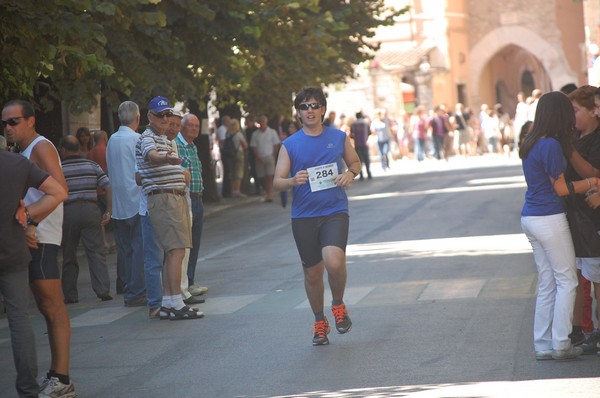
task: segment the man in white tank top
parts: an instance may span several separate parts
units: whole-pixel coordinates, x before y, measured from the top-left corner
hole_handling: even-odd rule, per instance
[[[44,316],[47,324],[48,336],[51,352],[51,366],[42,383],[40,397],[52,396],[71,397],[75,396],[74,386],[69,377],[70,337],[71,332],[68,314],[63,300],[61,283],[57,260],[58,249],[61,243],[62,233],[63,207],[62,202],[50,215],[36,226],[31,224],[28,228],[36,228],[34,235],[31,230],[27,233],[32,259],[29,269],[30,286],[39,310]],[[8,140],[17,144],[22,154],[55,179],[68,191],[61,167],[59,156],[53,144],[35,131],[35,115],[33,106],[25,101],[15,100],[7,103],[2,110],[2,120],[12,119],[16,124],[7,124],[5,130]],[[39,199],[43,193],[30,187],[25,198],[25,206]]]

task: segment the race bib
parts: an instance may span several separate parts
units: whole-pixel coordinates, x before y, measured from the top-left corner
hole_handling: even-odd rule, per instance
[[[334,181],[336,176],[338,175],[337,170],[337,163],[331,163],[323,165],[310,168],[307,169],[311,191],[311,192],[315,192],[323,190],[332,188],[336,186]]]

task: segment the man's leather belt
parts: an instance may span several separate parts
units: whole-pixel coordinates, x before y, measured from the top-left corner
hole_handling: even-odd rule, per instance
[[[202,192],[198,193],[190,192],[190,197],[193,198],[197,199],[198,198],[202,198],[203,194]]]
[[[148,196],[160,194],[173,194],[177,195],[182,196],[184,195],[184,191],[175,189],[156,189],[158,190],[154,190],[147,193]]]
[[[64,203],[64,205],[78,204],[85,203],[90,203],[97,204],[97,202],[96,200],[88,199],[76,199]]]

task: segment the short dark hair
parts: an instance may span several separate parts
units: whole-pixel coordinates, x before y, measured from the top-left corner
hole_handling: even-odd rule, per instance
[[[303,102],[312,98],[316,100],[325,108],[327,108],[327,101],[324,93],[322,89],[318,87],[306,87],[301,90],[296,96],[294,102],[294,106],[297,110],[299,105]]]
[[[294,101],[294,105],[295,109],[298,109],[299,105],[303,102],[312,98],[313,98],[322,105],[323,108],[327,109],[327,102],[326,97],[322,89],[318,87],[305,87],[297,94]],[[325,111],[321,118],[321,122],[323,122],[325,115]]]
[[[17,100],[12,100],[6,103],[3,108],[6,108],[10,106],[20,105],[22,108],[22,116],[26,118],[30,117],[35,116],[35,110],[33,106],[30,102],[24,100],[16,99]]]
[[[568,95],[577,89],[577,86],[573,83],[568,83],[561,87],[560,91],[567,95]]]

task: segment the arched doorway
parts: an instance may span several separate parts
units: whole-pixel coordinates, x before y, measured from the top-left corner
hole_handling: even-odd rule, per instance
[[[503,108],[513,117],[517,102],[516,96],[518,92],[524,92],[525,96],[530,95],[533,89],[538,88],[545,92],[552,90],[552,84],[549,76],[539,59],[522,47],[511,44],[499,49],[489,60],[483,69],[479,83],[481,102],[489,105],[502,104]]]
[[[508,26],[492,30],[473,46],[470,52],[471,68],[470,80],[472,101],[473,105],[494,102],[496,94],[496,83],[503,79],[513,97],[508,103],[504,104],[506,110],[512,113],[516,104],[516,94],[520,91],[530,90],[530,84],[546,92],[570,82],[577,81],[577,74],[570,68],[565,59],[562,49],[554,46],[535,32],[523,26]],[[527,87],[522,85],[527,82]]]

